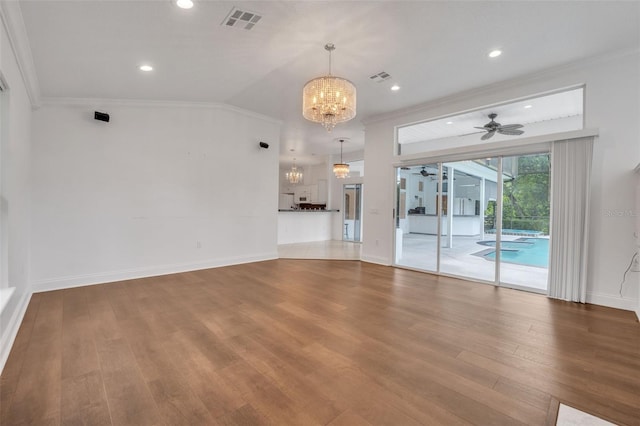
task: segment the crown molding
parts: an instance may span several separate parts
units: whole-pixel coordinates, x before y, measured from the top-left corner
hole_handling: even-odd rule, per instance
[[[217,109],[232,112],[256,119],[279,125],[283,124],[282,120],[224,103],[212,102],[199,102],[177,101],[127,99],[95,98],[76,98],[54,97],[45,97],[41,99],[41,107],[89,107],[93,108],[106,107],[156,108],[208,109]]]
[[[40,90],[34,62],[20,6],[18,1],[12,1],[2,0],[0,3],[0,18],[3,23],[19,70],[24,83],[25,88],[33,108],[38,108],[40,105]]]
[[[419,113],[434,108],[448,105],[471,98],[493,93],[499,90],[514,88],[524,84],[542,80],[557,74],[607,62],[629,56],[640,54],[640,46],[619,50],[605,54],[592,56],[575,61],[566,63],[540,71],[529,73],[524,75],[457,93],[391,112],[374,115],[362,120],[364,126],[409,115]],[[554,89],[544,93],[539,93],[536,95],[549,94],[584,86],[584,82],[579,82],[567,87]],[[492,105],[482,105],[465,111],[455,111],[456,114],[471,111]],[[520,99],[508,99],[509,103]],[[531,96],[527,96],[522,99],[526,99]]]

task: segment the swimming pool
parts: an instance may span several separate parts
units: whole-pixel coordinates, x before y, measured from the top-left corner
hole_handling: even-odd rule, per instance
[[[534,230],[512,229],[506,228],[502,228],[502,235],[517,235],[533,237],[537,237],[543,234],[543,232]],[[496,233],[496,229],[491,229],[484,232],[492,235]]]
[[[547,268],[549,255],[549,239],[545,238],[520,238],[513,241],[503,241],[501,244],[501,261],[510,263]],[[495,261],[496,251],[494,250],[482,255],[485,259]],[[491,245],[485,243],[492,243],[495,248],[495,241],[483,241],[478,244],[487,245]]]
[[[515,241],[501,241],[501,250],[519,250],[524,248],[528,248],[534,244],[533,242],[527,241],[513,240]],[[476,243],[482,245],[495,248],[496,246],[496,240],[483,240]]]

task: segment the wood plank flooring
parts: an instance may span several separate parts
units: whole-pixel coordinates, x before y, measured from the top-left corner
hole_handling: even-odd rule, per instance
[[[551,300],[539,295],[354,261],[278,260],[34,294],[3,373],[0,388],[0,425],[352,425],[552,425],[560,402],[622,425],[640,425],[640,326],[631,312]]]

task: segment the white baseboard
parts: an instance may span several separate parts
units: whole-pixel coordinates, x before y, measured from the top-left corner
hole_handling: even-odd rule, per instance
[[[234,265],[248,263],[278,259],[277,252],[258,255],[232,257],[215,259],[199,262],[158,266],[106,272],[101,273],[62,277],[34,281],[32,284],[33,292],[42,292],[91,285],[156,276]]]
[[[1,315],[15,291],[15,287],[10,287],[6,288],[0,288],[0,315]]]
[[[586,302],[589,303],[603,306],[625,310],[634,311],[637,313],[638,308],[637,301],[633,300],[629,298],[619,297],[608,295],[587,292],[586,297]]]
[[[23,319],[32,294],[32,291],[27,291],[19,301],[13,314],[10,319],[8,324],[4,324],[2,335],[0,337],[0,374],[3,370],[6,362],[9,356],[12,347]]]
[[[364,262],[372,263],[381,265],[386,266],[391,266],[391,263],[389,259],[384,257],[362,255],[360,260]]]

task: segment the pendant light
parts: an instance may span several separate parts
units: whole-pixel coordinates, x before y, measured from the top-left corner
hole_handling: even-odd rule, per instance
[[[349,165],[343,162],[343,147],[344,139],[339,139],[340,145],[340,163],[333,164],[333,172],[338,179],[343,179],[349,177]]]

